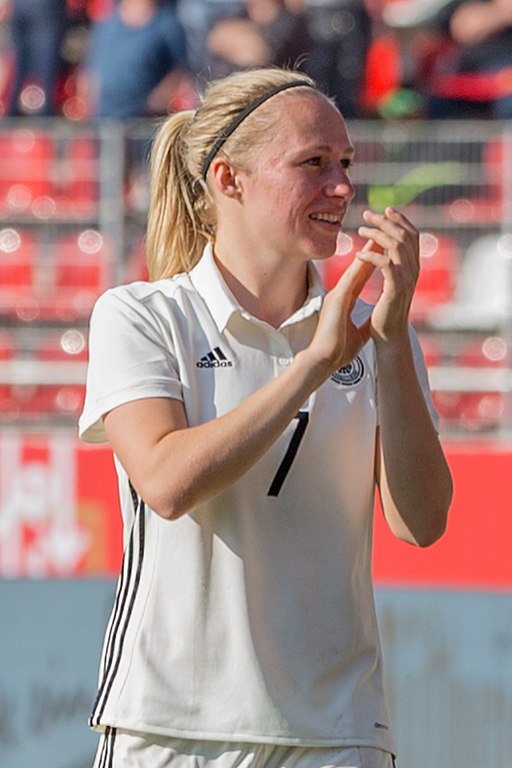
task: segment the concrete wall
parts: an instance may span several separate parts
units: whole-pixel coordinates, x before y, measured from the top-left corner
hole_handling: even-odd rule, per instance
[[[386,667],[387,687],[399,754],[398,768],[510,768],[512,761],[512,594],[504,592],[422,590],[378,588],[377,601]],[[114,593],[113,580],[0,580],[0,768],[90,768],[97,738],[85,724],[94,697],[101,644]]]

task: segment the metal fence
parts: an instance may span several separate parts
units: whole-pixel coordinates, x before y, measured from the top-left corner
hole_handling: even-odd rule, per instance
[[[145,276],[143,239],[147,207],[147,154],[154,126],[151,121],[80,123],[64,120],[3,120],[0,125],[0,414],[4,424],[23,429],[73,428],[82,404],[87,354],[87,322],[95,298],[108,286]],[[412,309],[412,319],[421,336],[444,435],[509,438],[512,429],[511,374],[512,124],[491,122],[400,122],[363,121],[350,123],[350,132],[357,151],[353,177],[357,189],[336,254],[322,269],[329,286],[344,269],[358,245],[356,232],[364,209],[393,205],[404,209],[421,231],[421,274]],[[379,291],[378,279],[368,287],[367,296],[371,301]]]

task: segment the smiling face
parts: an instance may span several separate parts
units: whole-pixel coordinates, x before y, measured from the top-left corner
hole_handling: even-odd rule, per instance
[[[354,153],[343,118],[328,99],[317,93],[290,97],[277,96],[259,109],[272,109],[275,119],[272,135],[266,145],[256,148],[248,169],[237,171],[241,192],[241,224],[244,228],[247,241],[282,259],[322,259],[333,255],[341,224],[355,191],[349,177],[349,170]]]

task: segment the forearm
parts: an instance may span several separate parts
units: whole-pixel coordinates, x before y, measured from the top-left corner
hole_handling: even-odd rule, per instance
[[[378,393],[380,417],[380,455],[377,462],[379,487],[384,513],[392,531],[401,539],[422,546],[430,545],[441,536],[445,529],[448,510],[452,495],[451,475],[416,374],[410,342],[408,336],[402,340],[377,344]]]
[[[147,503],[159,514],[168,519],[178,518],[194,507],[221,492],[236,481],[254,465],[282,433],[309,396],[327,376],[327,371],[307,350],[296,356],[292,364],[275,379],[270,381],[230,412],[201,425],[169,430],[164,423],[160,437],[148,445],[141,444],[137,457],[131,456],[132,481]],[[126,442],[121,435],[120,448]],[[116,450],[116,438],[110,441]]]

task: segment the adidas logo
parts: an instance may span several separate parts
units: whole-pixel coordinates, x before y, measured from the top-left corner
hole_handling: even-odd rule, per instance
[[[196,367],[201,368],[233,367],[233,363],[229,360],[226,357],[219,347],[216,347],[196,362]]]

